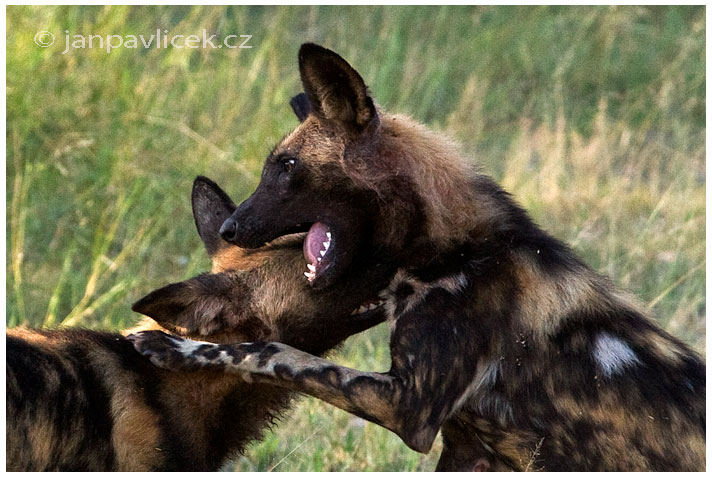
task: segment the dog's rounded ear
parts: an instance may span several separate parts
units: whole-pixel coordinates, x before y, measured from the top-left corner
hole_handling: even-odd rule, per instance
[[[228,246],[219,233],[220,228],[224,222],[235,211],[236,206],[227,194],[213,181],[203,176],[199,176],[194,180],[191,198],[193,214],[198,233],[202,240],[208,253],[212,257],[221,248]]]
[[[307,117],[311,111],[311,104],[308,97],[305,93],[299,93],[290,100],[290,105],[300,122],[303,122]]]
[[[314,113],[327,120],[340,122],[345,125],[355,128],[359,133],[379,119],[374,103],[362,78],[342,57],[330,50],[311,43],[305,43],[299,49],[299,66],[302,83]]]
[[[184,329],[187,334],[208,335],[237,325],[248,310],[250,304],[247,296],[247,288],[236,274],[226,273],[203,274],[185,281],[168,285],[155,290],[132,305],[132,310],[152,318],[161,325],[172,330],[179,328]]]

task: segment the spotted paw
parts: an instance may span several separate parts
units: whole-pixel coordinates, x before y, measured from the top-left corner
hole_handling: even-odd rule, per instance
[[[143,331],[127,336],[127,339],[132,342],[135,349],[141,354],[148,358],[155,366],[166,369],[178,371],[187,371],[194,370],[203,366],[192,353],[185,352],[194,350],[202,345],[210,346],[214,346],[214,344],[203,343],[170,335],[160,331]]]

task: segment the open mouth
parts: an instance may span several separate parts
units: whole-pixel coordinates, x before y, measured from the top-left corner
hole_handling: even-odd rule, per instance
[[[303,243],[303,252],[307,269],[304,274],[310,284],[311,284],[331,267],[338,252],[337,248],[340,242],[341,242],[343,247],[343,242],[333,235],[331,229],[324,222],[315,222],[310,227]],[[385,300],[381,298],[385,295],[383,290],[380,293],[366,300],[357,308],[352,311],[350,315],[354,316],[370,314],[383,308],[385,304]]]
[[[347,272],[359,248],[361,235],[358,229],[351,224],[340,222],[336,218],[333,222],[318,221],[310,224],[301,224],[296,225],[308,230],[303,242],[303,253],[306,263],[306,270],[304,274],[310,286],[316,289],[326,289]]]
[[[304,274],[311,284],[317,277],[328,269],[331,264],[333,255],[332,239],[332,235],[331,231],[327,225],[320,222],[315,222],[310,228],[304,241],[303,250],[306,261],[307,270]]]

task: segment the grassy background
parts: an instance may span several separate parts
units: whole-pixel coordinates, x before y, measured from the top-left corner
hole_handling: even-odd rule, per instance
[[[119,330],[138,319],[128,306],[151,289],[206,271],[210,264],[194,229],[189,200],[191,182],[198,173],[214,178],[239,202],[257,185],[262,160],[275,142],[296,123],[287,102],[299,89],[296,54],[302,41],[315,41],[338,51],[361,72],[380,104],[388,110],[404,112],[459,139],[469,154],[519,199],[543,227],[572,244],[587,262],[639,297],[665,328],[703,353],[705,334],[705,7],[441,7],[69,7],[7,6],[7,326],[76,325]],[[439,445],[427,456],[411,452],[393,434],[312,399],[304,399],[279,426],[233,465],[239,470],[433,470]],[[75,50],[63,55],[65,29],[72,34],[152,34],[158,28],[174,34],[251,34],[253,49],[159,49]],[[386,329],[380,327],[349,340],[334,360],[366,370],[386,370],[389,365]],[[53,31],[58,41],[50,48],[39,48],[32,39],[39,30]]]

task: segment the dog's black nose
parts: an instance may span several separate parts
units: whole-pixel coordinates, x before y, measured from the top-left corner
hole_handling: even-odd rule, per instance
[[[237,222],[231,216],[224,221],[219,231],[220,236],[227,242],[234,243],[237,235]]]

